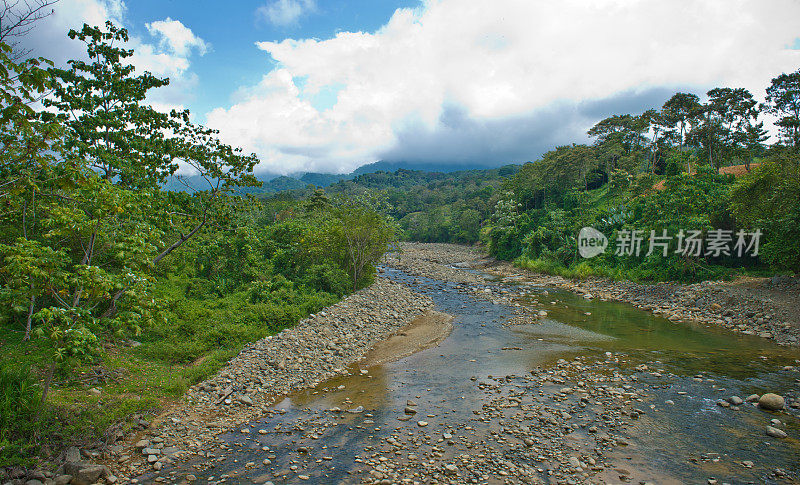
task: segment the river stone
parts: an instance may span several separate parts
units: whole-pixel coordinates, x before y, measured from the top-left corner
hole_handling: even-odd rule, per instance
[[[783,397],[773,393],[766,393],[759,398],[758,403],[759,407],[764,409],[771,410],[779,410],[783,409],[785,405],[785,401]]]
[[[72,446],[66,449],[65,456],[65,461],[69,463],[77,463],[81,462],[81,454],[79,448]]]
[[[72,479],[72,475],[59,475],[55,477],[54,481],[54,485],[68,485]]]
[[[771,426],[767,426],[766,429],[766,434],[771,437],[778,438],[786,438],[787,434],[783,431],[779,429],[775,428]]]
[[[64,473],[73,477],[70,483],[74,485],[90,485],[96,483],[101,477],[109,475],[108,470],[105,466],[100,465],[69,463],[65,463],[64,468]]]
[[[729,397],[727,401],[732,405],[737,406],[743,404],[743,400],[739,397],[734,395],[734,396]]]

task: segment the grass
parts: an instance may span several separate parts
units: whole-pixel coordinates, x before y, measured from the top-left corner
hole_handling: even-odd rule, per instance
[[[154,328],[147,329],[141,337],[141,345],[133,346],[127,340],[116,340],[102,350],[97,361],[57,372],[45,407],[32,427],[20,420],[0,431],[0,466],[34,464],[34,455],[45,460],[69,445],[88,445],[104,440],[110,429],[125,429],[130,416],[137,414],[155,414],[178,401],[190,386],[214,374],[246,344],[294,325],[299,319],[337,301],[335,296],[322,293],[299,293],[285,297],[291,300],[252,302],[246,291],[234,292],[221,297],[214,295],[185,297],[187,282],[174,277],[158,282],[155,296],[165,302],[165,322]],[[22,333],[0,324],[0,370],[11,372],[29,369],[40,388],[50,355],[41,340],[22,342]],[[89,392],[94,386],[102,390],[99,396]]]
[[[551,275],[560,276],[571,279],[586,279],[592,277],[605,277],[617,280],[624,278],[620,269],[613,270],[601,267],[594,267],[586,262],[582,262],[576,265],[568,267],[554,260],[541,258],[533,259],[522,256],[513,261],[515,266],[534,272]]]

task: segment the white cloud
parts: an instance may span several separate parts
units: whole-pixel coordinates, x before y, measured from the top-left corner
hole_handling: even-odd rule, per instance
[[[257,14],[274,25],[281,26],[285,26],[295,24],[302,15],[316,10],[316,5],[314,0],[273,0],[260,7],[256,10]]]
[[[327,40],[307,39],[257,43],[279,66],[266,74],[259,85],[247,88],[233,106],[214,110],[206,116],[209,124],[220,129],[226,140],[257,152],[262,157],[262,168],[284,172],[303,170],[348,170],[388,154],[395,158],[422,154],[402,149],[424,133],[431,158],[436,158],[436,133],[445,133],[442,143],[461,140],[463,145],[442,150],[453,161],[473,161],[477,147],[452,136],[459,128],[448,124],[448,113],[456,112],[468,130],[491,130],[478,140],[504,139],[505,120],[530,120],[529,145],[521,134],[513,136],[514,150],[501,152],[523,160],[537,156],[543,135],[552,137],[551,143],[578,141],[599,115],[585,107],[624,93],[645,98],[647,93],[694,88],[698,95],[713,86],[746,87],[760,98],[771,77],[800,67],[800,51],[788,49],[800,31],[800,3],[793,0],[569,0],[554,2],[521,0],[431,0],[419,9],[398,9],[384,27],[374,33],[342,32]],[[341,86],[335,106],[318,111],[308,99],[325,86]],[[535,118],[544,116],[558,126],[548,131]],[[563,106],[564,120],[551,115],[555,106]]]
[[[208,44],[196,35],[179,21],[167,17],[166,19],[145,24],[151,35],[159,38],[159,44],[162,49],[170,51],[177,56],[183,57],[187,57],[192,49],[196,49],[201,56],[207,52]]]
[[[179,21],[168,18],[146,24],[147,30],[156,42],[131,35],[127,47],[134,49],[134,56],[128,60],[136,67],[137,73],[148,71],[159,77],[170,77],[170,85],[157,89],[149,92],[147,101],[160,110],[183,109],[193,98],[193,90],[198,83],[198,76],[190,70],[190,58],[194,52],[204,55],[209,45]],[[84,23],[94,26],[102,26],[109,19],[118,27],[126,27],[126,4],[121,0],[60,0],[54,7],[54,13],[36,24],[35,29],[23,39],[24,46],[33,49],[32,55],[42,56],[52,60],[58,67],[65,67],[69,59],[83,59],[87,57],[85,44],[68,39],[67,32],[71,29],[80,30]]]
[[[80,30],[84,23],[91,25],[102,25],[109,19],[117,25],[121,24],[125,13],[126,7],[122,0],[61,0],[53,6],[53,14],[41,20],[35,24],[34,29],[21,40],[25,47],[32,49],[31,55],[44,57],[53,61],[57,65],[65,65],[67,60],[71,59],[84,58],[86,54],[85,46],[78,42],[69,40],[66,35],[70,29]]]

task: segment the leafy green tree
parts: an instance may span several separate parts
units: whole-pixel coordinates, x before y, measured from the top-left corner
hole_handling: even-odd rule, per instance
[[[363,200],[349,200],[335,209],[334,216],[338,222],[337,226],[338,246],[342,248],[352,280],[354,292],[364,281],[366,270],[374,265],[388,249],[389,244],[397,240],[398,230],[396,223],[388,218]]]
[[[691,125],[701,111],[701,106],[698,96],[690,93],[682,93],[678,92],[662,105],[663,118],[668,125],[676,127],[679,133],[679,150],[683,152],[683,147],[685,143],[685,135],[689,130]],[[688,166],[686,171],[692,171]]]
[[[52,73],[60,81],[54,85],[54,96],[45,100],[45,105],[53,107],[61,113],[60,117],[69,129],[67,148],[75,158],[83,158],[106,179],[130,188],[156,188],[178,169],[177,154],[167,137],[167,131],[176,127],[175,119],[143,104],[148,90],[168,85],[169,80],[156,78],[148,72],[134,77],[134,66],[125,63],[133,54],[133,50],[123,48],[119,45],[129,40],[127,30],[118,28],[106,21],[105,30],[85,24],[80,31],[70,30],[69,37],[85,43],[89,61],[70,60],[70,69],[52,69]]]
[[[240,148],[233,148],[217,139],[218,132],[190,122],[188,111],[163,113],[143,104],[149,90],[167,85],[169,79],[158,79],[147,72],[135,77],[134,66],[124,63],[134,52],[121,46],[128,41],[128,32],[106,21],[105,29],[84,25],[81,31],[70,30],[69,37],[85,43],[90,62],[71,60],[71,69],[51,69],[52,73],[59,81],[55,86],[54,98],[45,103],[59,111],[57,118],[67,127],[65,149],[71,159],[84,160],[92,170],[98,170],[104,180],[127,189],[156,191],[148,194],[150,206],[148,225],[158,228],[161,237],[151,243],[158,248],[150,262],[154,266],[201,231],[220,211],[226,201],[219,196],[238,187],[257,184],[251,172],[258,161],[255,155],[243,156]],[[188,187],[196,194],[183,212],[174,209],[157,190],[179,167],[179,162],[199,175],[208,184],[204,187]],[[125,286],[117,290],[102,316],[109,317],[117,311],[117,302],[130,288]]]
[[[780,127],[782,137],[784,144],[800,148],[800,68],[797,72],[789,73],[784,73],[773,79],[766,91],[766,103],[767,111],[779,117],[776,125]]]
[[[738,159],[745,160],[749,170],[749,161],[751,157],[751,151],[757,150],[766,137],[763,123],[757,123],[759,112],[757,108],[757,103],[750,92],[743,88],[716,88],[708,91],[709,101],[706,110],[718,121],[720,141],[717,159],[717,167],[721,166],[721,159]]]
[[[48,264],[43,262],[53,255],[39,244],[31,242],[27,238],[34,238],[39,221],[36,210],[43,196],[40,181],[50,175],[60,144],[62,128],[58,123],[43,121],[33,107],[52,87],[51,76],[42,66],[50,62],[40,58],[16,62],[10,45],[0,42],[0,198],[4,202],[0,211],[4,240],[12,241],[22,237],[22,245],[32,252],[42,251],[38,254],[27,254],[26,250],[19,251],[16,258],[8,261],[9,269],[3,273],[5,291],[0,294],[11,313],[25,313],[25,339],[29,339],[34,310],[46,284]]]

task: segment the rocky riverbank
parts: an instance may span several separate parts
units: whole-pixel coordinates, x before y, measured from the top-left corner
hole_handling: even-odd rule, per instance
[[[177,461],[205,455],[218,435],[263,414],[276,400],[293,391],[310,387],[334,376],[349,373],[348,366],[364,357],[375,344],[384,340],[432,308],[433,304],[430,299],[409,290],[406,286],[378,278],[373,285],[302,321],[296,326],[249,345],[215,376],[193,387],[188,391],[182,404],[158,417],[132,446],[119,450],[107,464],[123,482],[145,473],[155,473],[154,480],[163,467]]]
[[[460,273],[465,283],[480,284],[486,280],[476,275],[464,272],[459,268],[475,268],[491,274],[504,281],[524,282],[529,285],[557,287],[578,293],[588,298],[622,301],[663,316],[673,321],[694,321],[721,326],[733,331],[775,340],[779,345],[800,346],[800,279],[787,277],[761,278],[743,278],[733,281],[709,281],[693,284],[669,283],[646,284],[597,278],[574,280],[531,272],[487,257],[474,248],[447,244],[401,243],[399,252],[387,256],[389,263],[414,275],[453,281],[451,273]]]
[[[367,403],[358,407],[358,393],[329,409],[318,410],[271,430],[257,423],[281,418],[284,411],[272,405],[294,391],[325,395],[349,392],[334,376],[365,381],[351,392],[364,392],[373,377],[366,368],[438,344],[453,330],[449,315],[433,312],[433,301],[400,284],[381,278],[373,285],[289,329],[248,346],[217,375],[189,390],[183,403],[160,416],[127,447],[115,447],[106,453],[105,468],[78,462],[69,469],[75,478],[96,472],[108,482],[129,482],[140,476],[148,482],[186,483],[236,457],[238,446],[257,446],[265,457],[243,463],[241,473],[261,471],[259,483],[277,479],[308,479],[334,456],[323,446],[314,452],[324,435],[374,427],[373,417]],[[581,483],[590,478],[604,482],[660,480],[644,467],[625,466],[619,450],[633,450],[632,430],[659,412],[652,392],[636,384],[637,378],[655,379],[653,389],[664,386],[658,380],[671,376],[658,361],[631,362],[624,354],[607,352],[601,359],[581,357],[521,375],[475,376],[469,380],[487,399],[470,420],[457,425],[442,418],[456,411],[456,405],[409,402],[398,410],[397,425],[389,437],[372,444],[354,459],[354,480],[372,483],[420,482],[459,483],[548,482]],[[643,285],[602,280],[573,281],[530,273],[486,257],[473,248],[454,245],[404,243],[398,252],[387,255],[384,262],[413,276],[399,280],[431,295],[448,290],[515,309],[516,314],[504,319],[503,324],[532,323],[546,315],[548,293],[541,286],[569,289],[589,299],[622,300],[674,320],[691,318],[790,343],[796,326],[782,324],[792,311],[791,280],[751,287],[726,283]],[[783,419],[800,404],[790,393],[771,422],[763,405],[748,404],[736,396],[718,400],[716,408],[758,410],[750,416],[770,438],[792,440],[792,430],[785,427]],[[275,450],[284,429],[294,432],[287,449]],[[759,468],[757,455],[736,466]],[[522,346],[502,346],[500,353],[522,352]],[[223,472],[215,480],[235,480],[237,475]],[[772,291],[785,299],[768,297],[757,291]],[[244,437],[245,441],[230,443],[231,435]],[[708,385],[716,389],[715,379],[707,379]],[[672,400],[663,400],[662,406],[673,406]],[[699,375],[693,380],[704,383],[706,379]]]

